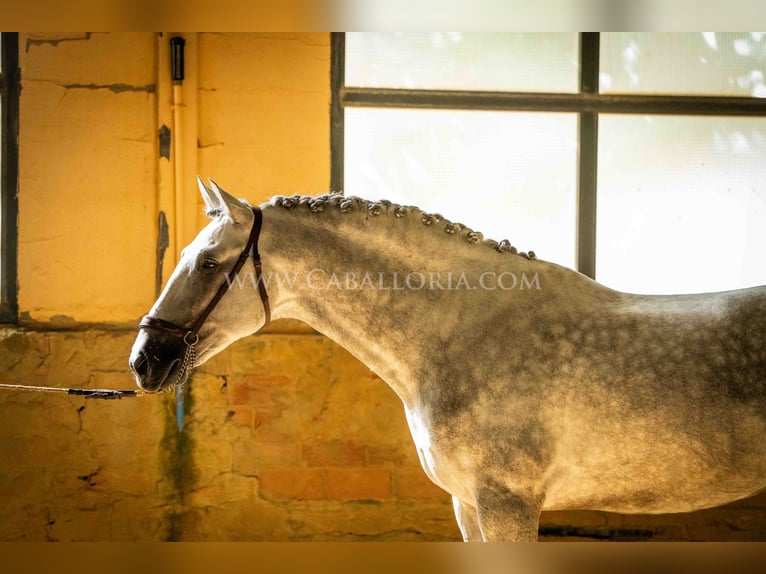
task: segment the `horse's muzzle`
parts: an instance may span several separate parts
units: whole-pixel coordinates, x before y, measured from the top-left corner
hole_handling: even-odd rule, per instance
[[[163,390],[178,379],[178,373],[185,348],[183,342],[174,337],[163,336],[162,334],[149,334],[141,330],[133,346],[129,360],[129,365],[138,386],[148,392],[158,392]]]

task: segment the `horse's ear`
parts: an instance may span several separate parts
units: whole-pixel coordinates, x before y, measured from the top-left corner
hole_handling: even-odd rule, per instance
[[[213,180],[209,180],[211,185],[212,191],[219,201],[218,207],[223,209],[236,223],[242,223],[248,221],[247,218],[250,212],[249,208],[239,200],[218,186]]]
[[[215,211],[216,209],[220,209],[220,202],[212,190],[207,187],[198,174],[197,181],[199,190],[204,202],[206,212],[209,213]]]

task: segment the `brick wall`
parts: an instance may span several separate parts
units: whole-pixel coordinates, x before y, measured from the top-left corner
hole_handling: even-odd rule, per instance
[[[460,537],[452,516],[450,497],[426,478],[419,465],[399,399],[385,384],[338,346],[323,337],[311,334],[265,334],[243,340],[207,365],[193,383],[194,402],[187,428],[195,443],[195,488],[184,500],[197,525],[187,536],[209,539],[262,539],[363,540],[410,539],[453,540]],[[234,483],[241,498],[237,510],[211,504],[205,490],[215,489],[217,497],[224,491],[215,485]]]
[[[159,395],[113,401],[88,400],[78,397],[20,392],[0,395],[0,540],[454,540],[459,538],[448,496],[430,482],[420,470],[398,397],[337,344],[314,334],[268,334],[241,340],[196,373],[189,392],[183,431],[177,430],[173,395]],[[0,333],[0,383],[133,389],[125,367],[134,331],[27,331],[7,330]]]

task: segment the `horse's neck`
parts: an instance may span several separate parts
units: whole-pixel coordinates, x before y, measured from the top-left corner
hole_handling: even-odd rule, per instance
[[[406,224],[392,220],[385,214],[367,221],[360,214],[313,213],[299,205],[293,210],[269,206],[264,209],[264,225],[261,243],[264,271],[268,279],[274,318],[295,318],[303,321],[347,349],[388,383],[406,404],[411,404],[424,361],[438,349],[439,341],[462,336],[491,322],[506,321],[508,330],[524,328],[523,320],[514,327],[515,317],[530,317],[529,309],[557,290],[532,287],[523,293],[497,289],[484,289],[477,284],[481,273],[489,272],[488,281],[496,281],[499,273],[512,272],[505,278],[507,287],[512,280],[521,281],[525,272],[530,281],[540,269],[556,273],[555,266],[539,261],[528,261],[516,255],[498,253],[486,245],[471,245],[461,239],[412,221]],[[466,272],[472,286],[458,285],[462,272]],[[285,281],[295,280],[295,288],[287,287]],[[421,275],[427,284],[420,287]],[[414,272],[409,285],[406,277]],[[276,275],[283,281],[273,282]]]

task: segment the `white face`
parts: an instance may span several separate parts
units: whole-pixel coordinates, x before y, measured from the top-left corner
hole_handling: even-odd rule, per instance
[[[254,332],[264,324],[265,315],[255,282],[252,258],[248,259],[236,278],[232,280],[231,273],[247,243],[253,223],[252,212],[248,206],[214,186],[215,193],[207,189],[211,195],[207,196],[203,193],[209,211],[216,210],[220,212],[182,252],[181,258],[160,296],[148,314],[188,330],[203,312],[223,284],[228,284],[228,289],[207,318],[199,331],[199,339],[195,347],[195,365],[200,365],[238,339]],[[186,346],[181,338],[165,331],[149,328],[141,328],[134,344],[129,362],[139,387],[151,391],[158,391],[185,382],[187,374],[182,367]]]

